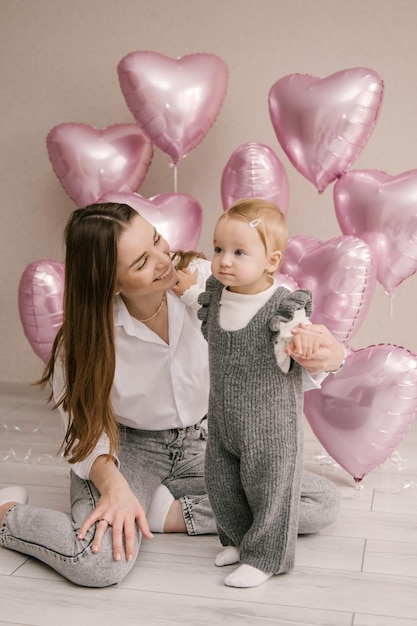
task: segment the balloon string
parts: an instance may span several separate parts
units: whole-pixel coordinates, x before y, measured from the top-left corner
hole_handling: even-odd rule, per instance
[[[394,296],[392,293],[390,296],[390,314],[392,320],[393,318],[393,304]]]
[[[174,171],[174,192],[177,193],[178,183],[178,176],[177,165],[176,163],[172,163],[171,162],[170,167],[172,167]]]

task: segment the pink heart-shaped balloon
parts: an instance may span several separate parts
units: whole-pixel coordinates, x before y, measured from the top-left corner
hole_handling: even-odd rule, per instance
[[[384,172],[373,170],[358,170],[346,173],[334,186],[334,200],[336,216],[343,233],[360,237],[369,245],[377,265],[377,279],[390,296],[399,284],[417,271],[417,168],[394,177]]]
[[[329,184],[346,171],[357,158],[371,136],[378,118],[383,96],[383,82],[377,73],[371,69],[358,67],[341,71],[322,79],[309,75],[292,74],[277,81],[271,88],[269,94],[269,109],[271,121],[278,140],[282,148],[295,168],[322,192]]]
[[[288,179],[284,167],[274,152],[266,145],[254,142],[249,142],[238,147],[231,155],[223,171],[221,182],[221,194],[224,211],[238,200],[246,198],[263,198],[277,205],[283,213],[287,215],[289,190]]]
[[[360,238],[342,236],[323,242],[311,237],[298,236],[290,239],[287,246],[281,271],[292,277],[299,287],[311,290],[313,298],[313,309],[312,322],[326,325],[339,341],[347,342],[360,327],[369,309],[376,284],[376,268],[370,249]]]
[[[341,370],[325,379],[321,389],[306,392],[304,403],[305,414],[312,429],[318,439],[330,455],[338,463],[358,481],[393,454],[409,429],[417,410],[417,357],[404,348],[382,344],[351,352]]]
[[[94,203],[105,193],[111,191],[136,191],[145,177],[153,155],[152,143],[137,124],[117,124],[100,130],[84,124],[65,123],[52,128],[47,137],[47,147],[50,161],[57,176],[68,195],[81,207]]]
[[[18,304],[20,317],[24,332],[35,353],[46,363],[51,353],[52,346],[57,333],[62,324],[64,280],[64,263],[46,259],[33,262],[27,266],[22,275],[18,290]]]
[[[198,202],[190,195],[179,193],[166,193],[155,196],[148,200],[138,194],[120,193],[109,193],[100,198],[100,202],[115,202],[128,204],[153,225],[168,242],[172,250],[195,250],[199,240],[202,226],[202,209]]]
[[[284,287],[290,291],[294,291],[300,288],[299,287],[298,285],[291,277],[286,274],[280,272],[276,272],[274,275],[275,280],[279,286]]]
[[[175,60],[157,52],[137,51],[129,54],[120,61],[118,68],[120,86],[127,105],[135,119],[153,143],[172,158],[175,164],[201,142],[217,118],[225,97],[228,81],[228,68],[220,58],[214,55],[204,53],[187,55]]]

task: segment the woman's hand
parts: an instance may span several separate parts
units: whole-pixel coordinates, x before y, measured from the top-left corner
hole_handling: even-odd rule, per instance
[[[91,526],[98,522],[93,541],[92,551],[96,553],[100,551],[103,538],[108,526],[112,526],[113,548],[114,560],[121,560],[124,554],[127,560],[134,559],[135,529],[136,522],[144,537],[149,539],[153,537],[150,531],[144,510],[130,488],[127,482],[114,463],[102,455],[96,459],[90,473],[90,477],[101,494],[95,509],[82,525],[78,534],[78,539],[83,539]]]
[[[300,324],[291,330],[294,338],[292,342],[287,346],[286,350],[287,354],[303,367],[307,368],[311,373],[326,372],[330,372],[338,370],[344,362],[346,355],[344,347],[324,325],[318,324]],[[312,347],[307,358],[297,355],[297,338],[301,346],[303,344],[302,335],[310,335],[309,345]]]

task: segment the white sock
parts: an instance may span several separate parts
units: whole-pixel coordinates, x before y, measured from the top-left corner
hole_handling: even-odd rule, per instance
[[[156,488],[153,499],[147,512],[147,519],[151,532],[160,533],[164,532],[165,521],[172,503],[175,499],[167,487],[161,484]]]
[[[215,559],[215,565],[219,567],[239,562],[240,556],[240,552],[239,547],[233,546],[228,546],[218,553]]]
[[[265,572],[246,564],[242,564],[233,572],[227,576],[224,582],[226,586],[238,587],[243,588],[254,587],[262,584],[274,574]]]

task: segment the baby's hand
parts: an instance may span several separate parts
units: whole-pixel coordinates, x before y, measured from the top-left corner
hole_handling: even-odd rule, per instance
[[[197,269],[193,272],[187,268],[183,270],[177,270],[177,274],[178,280],[176,284],[171,290],[178,296],[182,296],[187,289],[193,285],[197,284]]]
[[[320,345],[320,340],[315,334],[295,334],[291,340],[286,346],[285,350],[288,355],[293,358],[310,359],[317,351]]]
[[[337,371],[343,363],[346,356],[345,350],[343,346],[325,326],[320,324],[311,324],[307,325],[302,323],[292,329],[292,333],[294,337],[293,342],[296,337],[311,336],[315,338],[312,351],[308,359],[296,356],[295,352],[292,352],[293,348],[288,348],[288,354],[303,367],[306,367],[310,373],[327,372]]]

